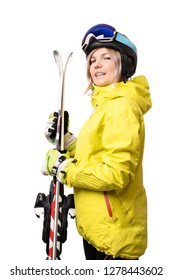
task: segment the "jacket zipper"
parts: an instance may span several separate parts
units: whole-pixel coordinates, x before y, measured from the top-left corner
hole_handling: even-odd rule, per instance
[[[112,217],[113,215],[111,207],[108,196],[106,191],[104,191],[104,196],[107,208],[109,216]]]

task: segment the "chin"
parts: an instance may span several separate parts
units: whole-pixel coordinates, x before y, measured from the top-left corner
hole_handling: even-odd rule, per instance
[[[106,86],[112,83],[104,82],[95,82],[96,87],[97,86],[101,86],[99,87],[103,86]]]

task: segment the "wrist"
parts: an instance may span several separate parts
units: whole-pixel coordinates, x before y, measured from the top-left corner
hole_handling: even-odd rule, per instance
[[[71,152],[71,151],[75,150],[76,146],[76,139],[77,139],[75,135],[70,132],[67,132],[64,136],[64,141],[65,149]]]

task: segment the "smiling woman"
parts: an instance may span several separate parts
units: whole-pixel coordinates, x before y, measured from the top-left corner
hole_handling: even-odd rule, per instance
[[[152,107],[151,102],[148,83],[145,76],[131,77],[135,73],[137,61],[137,51],[135,46],[128,38],[116,31],[114,27],[106,24],[99,24],[89,29],[82,41],[82,48],[86,54],[87,64],[88,90],[92,90],[91,103],[94,109],[93,113],[81,128],[76,141],[71,133],[64,136],[69,142],[73,142],[73,152],[66,146],[67,153],[63,154],[54,150],[48,151],[44,166],[43,175],[53,175],[54,166],[56,166],[56,177],[58,181],[74,189],[74,195],[76,214],[76,221],[78,232],[83,238],[85,256],[87,260],[137,259],[144,254],[147,246],[147,199],[143,181],[143,172],[142,167],[145,129],[143,115]],[[50,131],[50,127],[47,127],[47,134],[51,139]]]
[[[144,116],[146,128],[145,151],[143,164],[144,170],[144,182],[147,193],[148,203],[148,249],[140,259],[140,264],[157,265],[165,265],[164,273],[170,266],[170,275],[164,279],[169,279],[173,276],[171,271],[172,263],[171,258],[166,258],[172,246],[173,227],[171,226],[172,214],[172,198],[170,194],[172,187],[172,165],[170,161],[172,150],[173,137],[172,130],[172,116],[171,87],[172,75],[171,66],[173,43],[169,38],[172,33],[172,1],[130,0],[117,1],[113,0],[106,1],[94,0],[90,6],[88,2],[79,1],[75,10],[75,1],[19,0],[0,1],[0,17],[1,35],[0,56],[1,128],[1,226],[5,229],[1,231],[1,252],[3,252],[3,264],[1,268],[1,276],[7,279],[8,268],[21,263],[23,260],[28,266],[31,262],[44,261],[46,256],[45,245],[41,240],[42,218],[37,220],[33,211],[33,205],[37,193],[41,191],[48,194],[51,179],[41,175],[40,171],[46,150],[50,148],[50,143],[44,139],[44,130],[46,119],[50,112],[58,109],[58,75],[52,52],[55,48],[59,51],[64,61],[70,51],[74,51],[74,55],[69,67],[65,88],[65,108],[70,112],[70,130],[77,135],[84,122],[91,114],[93,108],[90,103],[92,97],[92,103],[99,103],[96,91],[93,96],[82,95],[87,85],[85,70],[85,56],[81,50],[81,40],[88,29],[98,23],[103,22],[115,25],[116,29],[129,37],[138,47],[138,64],[136,74],[146,73],[150,84],[154,108]],[[74,220],[69,219],[67,242],[63,244],[62,259],[70,265],[74,262],[84,260],[82,241],[76,229]],[[91,142],[93,152],[102,141],[100,127],[97,131],[97,138],[93,141],[86,131],[83,135]],[[65,188],[65,192],[72,192],[73,188]],[[67,17],[67,10],[72,11]],[[95,266],[95,261],[90,264]],[[130,81],[126,83],[130,85]]]

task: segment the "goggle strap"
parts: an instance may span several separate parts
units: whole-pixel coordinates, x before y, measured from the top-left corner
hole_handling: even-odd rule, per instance
[[[117,32],[116,35],[115,41],[119,42],[130,47],[136,54],[137,52],[137,51],[136,47],[128,38],[121,34]]]

